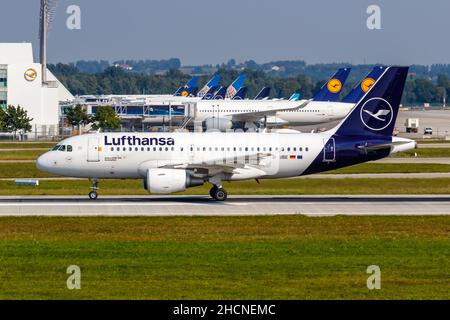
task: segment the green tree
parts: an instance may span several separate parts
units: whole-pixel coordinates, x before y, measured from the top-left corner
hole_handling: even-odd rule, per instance
[[[92,122],[91,118],[87,113],[86,109],[81,105],[76,105],[76,106],[68,111],[66,115],[68,121],[73,127],[77,127],[79,133],[81,132],[80,130],[82,125],[84,126]]]
[[[0,131],[6,131],[6,111],[2,108],[0,108]]]
[[[121,121],[111,106],[99,106],[97,109],[96,114],[93,120],[93,124],[92,129],[96,130],[100,129],[104,131],[114,131],[120,128]]]
[[[17,138],[16,137],[17,133],[19,133],[21,137],[27,132],[30,132],[32,128],[31,124],[32,118],[29,118],[26,110],[19,106],[15,107],[15,106],[10,105],[6,108],[4,118],[5,128],[7,132],[13,133],[13,139]]]

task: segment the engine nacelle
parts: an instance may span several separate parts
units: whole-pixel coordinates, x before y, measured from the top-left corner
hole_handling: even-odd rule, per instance
[[[220,131],[223,132],[228,130],[232,128],[233,124],[231,120],[226,118],[209,118],[205,120],[206,129],[209,130],[215,129]]]
[[[152,193],[159,194],[167,194],[179,192],[186,190],[186,188],[203,185],[205,180],[198,178],[192,177],[188,171],[180,169],[163,169],[157,168],[147,170],[146,177],[144,181],[144,185],[145,189]]]

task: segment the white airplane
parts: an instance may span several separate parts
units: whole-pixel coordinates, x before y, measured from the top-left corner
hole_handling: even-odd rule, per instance
[[[215,129],[226,131],[233,127],[248,128],[256,128],[255,124],[262,123],[269,127],[289,125],[294,126],[314,125],[331,122],[343,119],[386,69],[385,67],[376,67],[339,103],[338,98],[350,70],[346,68],[341,69],[323,86],[307,104],[305,100],[204,100],[196,102],[194,120],[204,122],[207,130]]]
[[[221,201],[226,200],[227,194],[221,182],[254,179],[277,179],[312,174],[384,158],[391,154],[415,148],[415,141],[392,136],[402,94],[408,71],[408,67],[390,67],[385,69],[378,80],[359,101],[348,115],[335,128],[323,133],[224,133],[219,132],[209,133],[96,133],[73,137],[63,140],[51,150],[37,159],[37,169],[59,175],[91,179],[92,185],[89,195],[90,199],[96,199],[99,179],[143,179],[145,188],[150,192],[157,194],[168,194],[183,191],[187,188],[202,185],[208,182],[212,184],[210,195],[215,199]]]

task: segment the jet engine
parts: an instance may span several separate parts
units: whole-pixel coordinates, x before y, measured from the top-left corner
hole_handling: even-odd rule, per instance
[[[188,171],[181,169],[164,169],[156,168],[147,170],[146,178],[144,180],[144,185],[145,189],[152,193],[159,194],[167,194],[179,192],[186,190],[186,188],[192,187],[199,186],[204,184],[204,180],[199,178],[193,177]]]
[[[224,132],[232,128],[233,124],[231,120],[227,118],[209,118],[205,120],[206,128],[206,130],[214,130],[212,129],[218,130],[222,132]]]

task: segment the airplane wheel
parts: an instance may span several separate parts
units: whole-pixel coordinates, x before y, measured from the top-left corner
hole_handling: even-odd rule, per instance
[[[212,198],[215,198],[215,194],[217,189],[219,189],[215,186],[214,186],[211,188],[209,193]]]
[[[92,200],[94,200],[98,198],[98,196],[97,192],[93,191],[92,190],[89,194],[89,198]]]
[[[218,201],[225,201],[227,198],[227,192],[222,188],[217,188],[215,191],[214,195],[214,199],[216,199]]]

